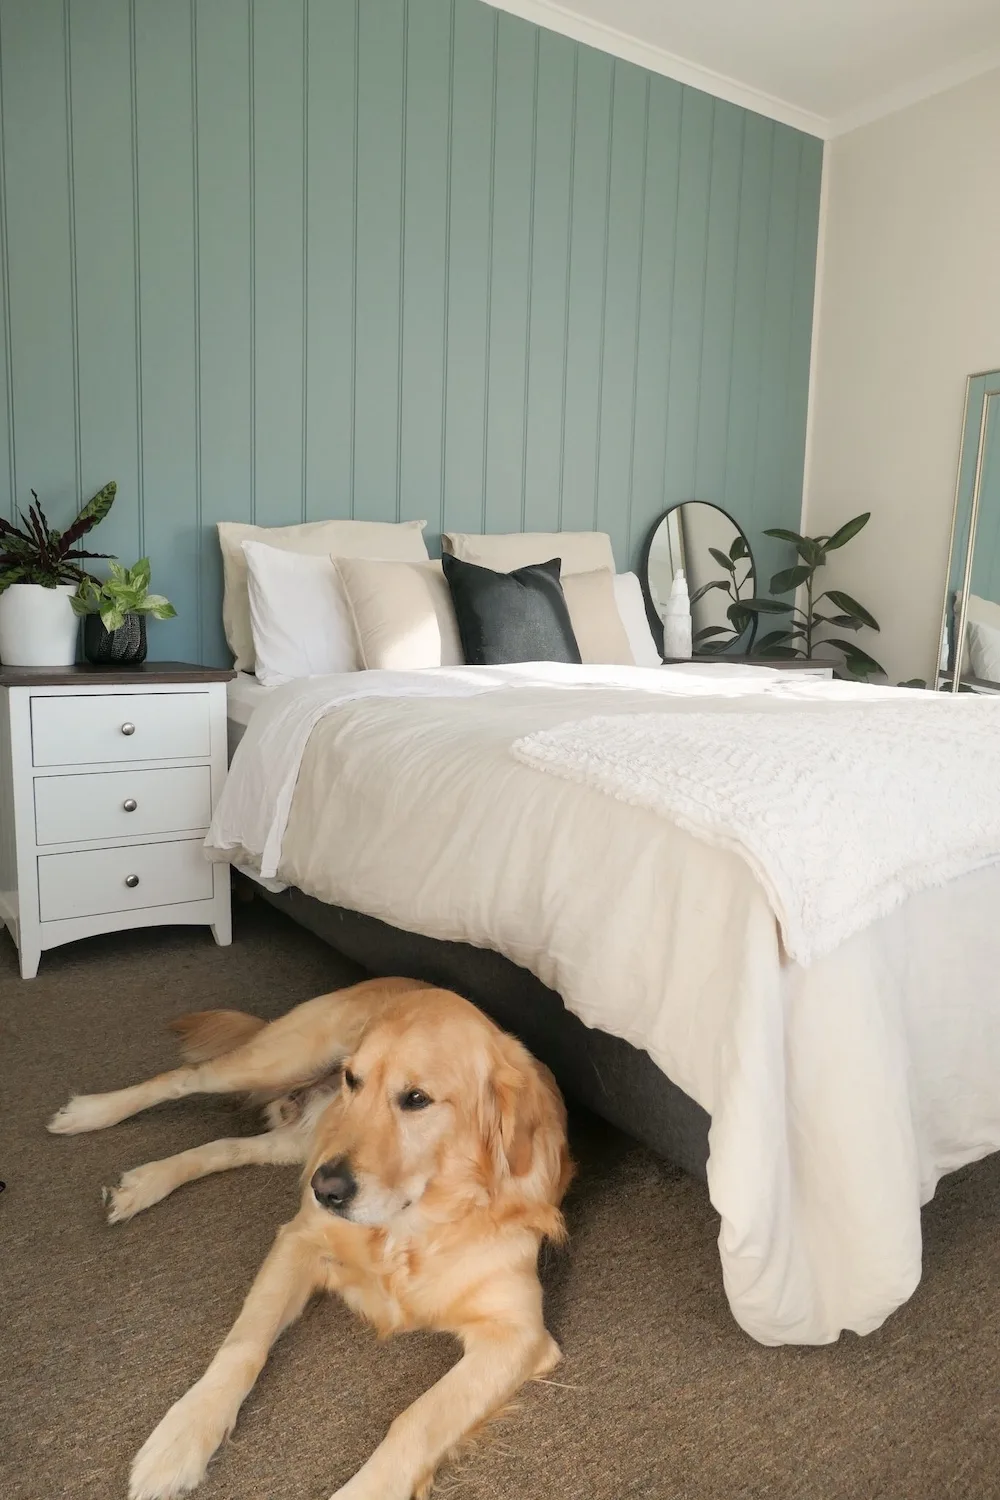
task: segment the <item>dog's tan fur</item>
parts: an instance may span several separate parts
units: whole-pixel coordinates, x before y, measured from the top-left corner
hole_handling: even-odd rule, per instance
[[[453,1369],[393,1422],[385,1439],[361,1470],[336,1492],[335,1500],[405,1500],[428,1494],[441,1459],[509,1399],[525,1380],[548,1372],[561,1356],[544,1325],[536,1256],[542,1239],[565,1235],[559,1206],[571,1176],[562,1099],[551,1076],[525,1049],[459,996],[411,980],[375,980],[307,1002],[269,1025],[237,1012],[204,1012],[175,1023],[185,1065],[117,1093],[76,1097],[55,1116],[49,1128],[60,1134],[102,1128],[163,1100],[195,1093],[248,1093],[269,1098],[270,1133],[214,1143],[129,1172],[110,1196],[109,1219],[127,1219],[194,1177],[249,1162],[306,1163],[298,1215],[281,1229],[232,1330],[201,1380],[173,1406],[133,1461],[130,1500],[166,1500],[194,1489],[233,1423],[274,1342],[316,1291],[336,1292],[383,1335],[419,1327],[450,1332],[461,1340],[465,1353]],[[341,1159],[349,1162],[359,1190],[343,1215],[321,1206],[310,1184],[317,1167]],[[406,1109],[400,1102],[414,1089],[431,1099],[426,1108]]]

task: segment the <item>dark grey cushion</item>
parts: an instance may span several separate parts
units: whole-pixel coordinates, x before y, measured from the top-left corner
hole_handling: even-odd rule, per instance
[[[445,554],[442,558],[443,569],[451,594],[466,663],[482,666],[535,661],[582,662],[560,580],[561,562],[560,558],[502,573]]]

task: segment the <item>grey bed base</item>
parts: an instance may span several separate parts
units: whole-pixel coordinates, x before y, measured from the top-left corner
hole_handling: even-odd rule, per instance
[[[505,1029],[517,1035],[534,1054],[551,1068],[564,1092],[695,1177],[705,1181],[710,1116],[666,1076],[645,1052],[601,1030],[588,1028],[565,1008],[559,996],[528,972],[495,952],[404,932],[370,916],[322,903],[293,887],[276,894],[256,886],[257,893],[373,975],[401,975],[428,980],[461,993],[493,1017]]]

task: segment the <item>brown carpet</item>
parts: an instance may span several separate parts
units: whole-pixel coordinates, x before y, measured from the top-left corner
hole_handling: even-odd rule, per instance
[[[586,1116],[575,1121],[574,1148],[582,1169],[569,1204],[571,1248],[545,1259],[548,1320],[566,1355],[555,1384],[536,1384],[438,1491],[457,1500],[743,1500],[927,1500],[1000,1498],[1000,1159],[947,1178],[925,1215],[925,1277],[913,1300],[878,1333],[822,1349],[762,1349],[741,1333],[727,1312],[715,1246],[717,1224],[703,1188]],[[294,1213],[298,1187],[293,1169],[246,1169],[190,1185],[130,1224],[110,1229],[103,1220],[98,1190],[127,1168],[234,1130],[231,1108],[216,1099],[169,1105],[96,1135],[59,1139],[46,1135],[43,1121],[74,1091],[118,1087],[168,1065],[172,1053],[161,1023],[184,1009],[236,1005],[268,1016],[356,976],[329,949],[259,902],[237,910],[236,944],[218,951],[205,931],[165,930],[95,939],[46,955],[37,981],[21,984],[8,938],[0,940],[0,1213],[0,1492],[5,1500],[92,1500],[124,1496],[129,1459],[173,1400],[199,1376],[234,1317],[278,1224]],[[449,1367],[456,1347],[444,1337],[412,1336],[381,1344],[329,1298],[313,1307],[281,1341],[200,1495],[206,1500],[324,1500],[364,1461],[394,1415]]]

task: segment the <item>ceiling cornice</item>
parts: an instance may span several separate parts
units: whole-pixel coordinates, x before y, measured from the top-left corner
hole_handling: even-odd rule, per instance
[[[822,139],[827,139],[832,132],[829,120],[662,49],[611,26],[585,18],[553,0],[483,0],[488,5],[654,72],[668,77]]]
[[[907,84],[829,122],[828,136],[834,137],[843,135],[967,82],[986,73],[1000,68],[1000,49],[992,49]]]

